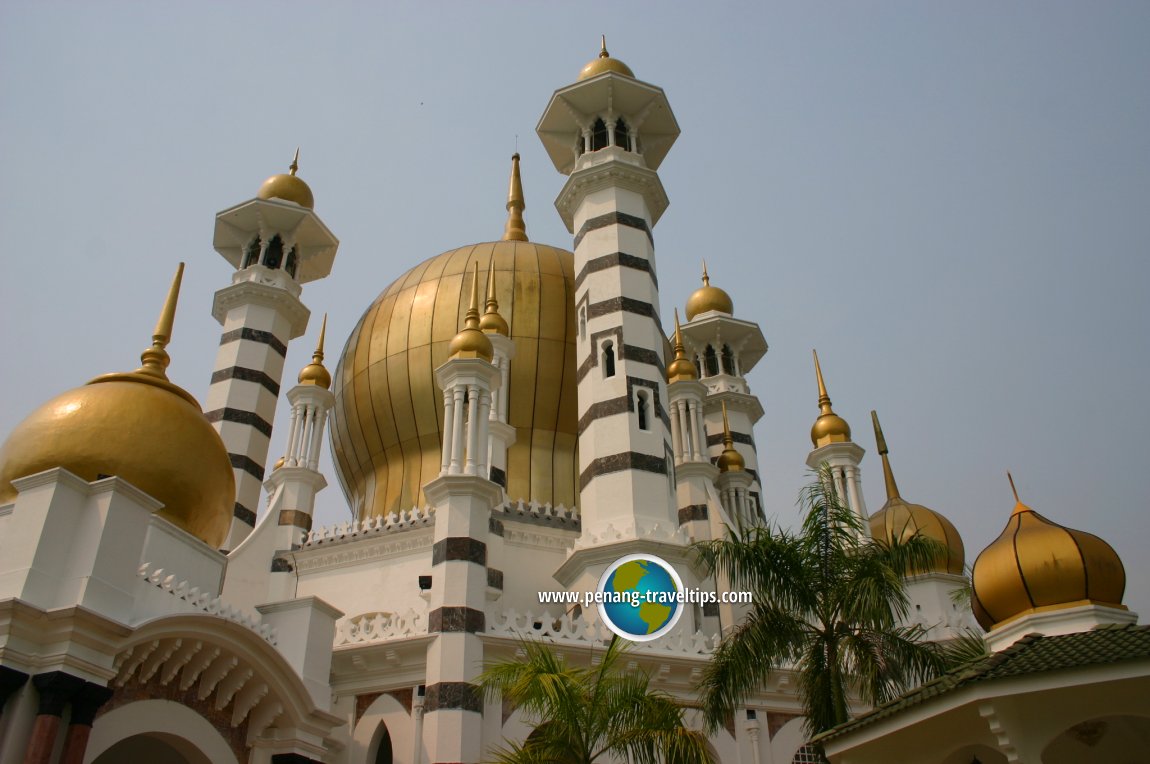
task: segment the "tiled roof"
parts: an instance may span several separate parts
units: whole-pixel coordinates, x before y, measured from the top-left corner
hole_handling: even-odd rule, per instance
[[[816,737],[814,741],[825,741],[880,720],[888,718],[928,700],[976,683],[1080,667],[1103,665],[1125,661],[1150,659],[1150,625],[1125,624],[1100,626],[1089,631],[1055,636],[1027,635],[1000,652],[975,660],[913,690],[857,718],[840,725]]]

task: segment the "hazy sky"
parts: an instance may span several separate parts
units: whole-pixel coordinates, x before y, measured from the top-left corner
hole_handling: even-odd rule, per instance
[[[296,146],[320,216],[342,241],[331,277],[304,287],[303,301],[317,314],[328,311],[331,360],[363,310],[397,274],[440,251],[501,236],[509,154],[521,151],[530,237],[570,249],[572,241],[551,205],[562,184],[533,131],[549,97],[597,53],[600,34],[641,79],[664,87],[683,133],[659,171],[672,204],[654,231],[665,320],[697,285],[700,258],[734,299],[736,316],[761,324],[771,349],[749,378],[766,411],[756,430],[768,512],[792,523],[817,405],[810,349],[818,347],[833,402],[868,453],[862,468],[871,511],[885,501],[868,411],[879,410],[902,494],[947,514],[965,538],[968,562],[1002,530],[1014,502],[1004,472],[1012,469],[1025,502],[1055,521],[1100,535],[1119,551],[1128,569],[1127,605],[1150,616],[1150,406],[1150,341],[1150,3],[908,2],[671,4],[667,3],[5,3],[0,6],[0,332],[4,350],[0,435],[49,397],[100,373],[136,367],[177,260],[188,261],[173,343],[171,378],[204,399],[221,330],[209,314],[214,291],[229,283],[231,269],[211,247],[214,213],[253,196],[265,176],[285,170]],[[320,523],[348,516],[328,461],[329,488],[319,496]],[[319,322],[290,351],[284,389],[308,358]],[[282,452],[286,427],[273,434],[272,456]]]

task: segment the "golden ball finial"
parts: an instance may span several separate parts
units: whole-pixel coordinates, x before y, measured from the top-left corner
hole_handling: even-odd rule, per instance
[[[499,306],[495,291],[494,254],[489,261],[485,311],[479,322],[479,329],[486,334],[497,334],[505,336],[510,336],[510,328],[506,321],[499,312]]]
[[[720,288],[711,285],[705,261],[704,260],[702,279],[703,286],[696,290],[689,298],[686,305],[686,316],[689,322],[696,316],[713,311],[729,315],[733,314],[733,302],[729,294]]]
[[[586,65],[581,71],[578,77],[579,82],[607,72],[613,72],[634,78],[634,72],[624,63],[618,59],[610,57],[605,45],[605,34],[601,39],[601,50],[598,56]]]
[[[493,359],[494,351],[491,341],[479,328],[478,293],[478,261],[474,263],[470,306],[465,317],[465,327],[451,340],[448,350],[449,358],[481,358],[489,362]]]
[[[977,558],[972,571],[972,608],[979,623],[988,630],[1028,613],[1093,604],[1125,609],[1122,603],[1126,581],[1123,564],[1114,549],[1102,539],[1089,533],[1062,526],[1046,518],[1018,500],[1017,491],[1008,472],[1016,502],[1005,529]]]
[[[815,449],[832,443],[851,442],[851,430],[849,424],[834,412],[827,392],[816,351],[813,351],[819,395],[818,404],[821,412],[811,430],[811,439]]]
[[[331,375],[323,364],[324,354],[324,345],[327,315],[325,313],[321,326],[321,330],[315,351],[313,352],[312,361],[301,370],[298,376],[298,383],[304,385],[314,385],[330,390],[331,380]]]
[[[675,358],[667,368],[667,377],[669,382],[684,381],[692,381],[698,379],[698,371],[693,362],[686,355],[683,342],[677,307],[674,312],[675,320],[674,346]]]
[[[279,199],[295,203],[302,207],[309,209],[314,208],[314,197],[309,185],[297,176],[299,153],[298,147],[295,156],[289,168],[289,173],[275,175],[267,179],[261,186],[257,193],[257,198],[263,200]]]
[[[724,433],[724,449],[718,458],[717,462],[720,472],[740,472],[745,470],[745,459],[734,447],[733,437],[730,430],[725,400],[722,404],[722,410]]]

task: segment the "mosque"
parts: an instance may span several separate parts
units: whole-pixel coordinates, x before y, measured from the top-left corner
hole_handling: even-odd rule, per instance
[[[514,658],[523,638],[545,639],[571,661],[594,660],[611,636],[594,609],[540,603],[541,590],[592,591],[611,563],[628,554],[654,554],[672,564],[686,586],[723,595],[727,587],[698,568],[689,544],[764,517],[753,427],[764,411],[745,376],[769,351],[765,337],[703,269],[701,285],[678,311],[661,304],[653,231],[669,202],[657,171],[680,133],[665,92],[639,78],[604,47],[571,84],[554,91],[536,128],[547,154],[567,180],[554,205],[573,237],[573,251],[529,240],[518,155],[512,158],[505,229],[501,240],[463,246],[416,264],[383,289],[349,335],[333,371],[326,366],[325,322],[316,329],[302,298],[305,284],[332,275],[339,241],[323,222],[297,164],[216,216],[213,245],[235,270],[212,304],[223,333],[204,405],[166,376],[183,266],[178,269],[137,370],[104,374],[43,404],[8,435],[0,452],[0,764],[151,762],[158,764],[480,762],[505,740],[523,741],[532,720],[477,693],[473,682],[486,661]],[[1103,539],[1058,525],[1018,501],[1001,536],[979,555],[973,569],[973,609],[955,604],[950,593],[967,585],[963,541],[944,515],[901,497],[877,416],[873,423],[886,486],[885,504],[868,513],[860,479],[864,450],[833,406],[816,356],[817,408],[807,466],[827,465],[837,493],[877,537],[922,532],[946,545],[933,566],[908,579],[913,621],[942,641],[981,624],[992,652],[984,662],[858,717],[819,739],[832,762],[1011,762],[1142,761],[1150,742],[1150,634],[1123,605],[1123,564]],[[785,764],[818,760],[806,740],[794,672],[778,671],[710,740],[716,761]],[[689,707],[707,657],[747,607],[721,601],[687,606],[670,634],[634,646],[629,661]],[[326,431],[353,522],[314,527],[314,500],[329,478],[318,470]],[[284,357],[292,340],[315,342],[313,359],[285,388]],[[273,420],[281,391],[291,404],[282,453],[272,452]]]

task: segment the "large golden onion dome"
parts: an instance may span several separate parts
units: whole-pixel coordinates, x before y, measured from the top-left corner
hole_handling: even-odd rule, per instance
[[[297,176],[299,151],[298,148],[287,174],[279,174],[269,177],[261,186],[257,193],[257,198],[263,200],[278,199],[293,202],[303,207],[310,209],[314,208],[314,197],[309,185]]]
[[[475,268],[493,268],[494,294],[516,350],[509,372],[508,422],[516,428],[516,441],[508,451],[507,490],[509,497],[574,506],[577,495],[577,411],[573,253],[524,240],[506,239],[449,250],[412,268],[383,290],[353,329],[336,370],[331,435],[333,451],[342,486],[359,518],[425,505],[422,486],[439,476],[443,422],[443,398],[433,371],[449,359],[451,342],[464,321]]]
[[[1095,604],[1124,609],[1122,602],[1126,582],[1123,564],[1114,549],[1102,539],[1089,533],[1064,527],[1044,517],[1019,501],[1015,490],[1016,504],[1006,526],[998,538],[982,551],[972,568],[972,608],[979,623],[988,630],[1020,616],[1039,611]]]
[[[733,302],[728,293],[720,288],[711,285],[705,262],[703,266],[702,281],[703,285],[690,296],[686,304],[686,316],[689,321],[693,320],[695,316],[714,311],[729,315],[733,314]]]
[[[913,571],[917,573],[937,572],[960,575],[964,573],[965,553],[963,541],[955,526],[942,514],[922,505],[908,503],[901,497],[890,466],[887,446],[876,412],[871,411],[878,451],[882,460],[887,496],[887,501],[880,510],[871,516],[869,522],[871,537],[879,539],[904,541],[917,534],[933,539],[946,547],[924,570]]]
[[[60,466],[89,482],[108,476],[120,477],[164,504],[157,514],[215,548],[223,543],[232,520],[235,492],[233,472],[224,444],[206,419],[194,397],[168,380],[164,371],[169,361],[165,348],[169,338],[182,270],[182,263],[155,331],[153,346],[142,354],[143,365],[137,371],[102,375],[43,404],[15,428],[0,450],[0,505],[16,500],[12,480]]]
[[[816,449],[832,443],[851,442],[851,430],[849,424],[833,411],[832,403],[827,393],[816,350],[813,352],[819,395],[818,404],[820,408],[820,415],[812,427],[810,436],[813,444]]]
[[[618,59],[610,57],[605,45],[605,36],[603,36],[599,56],[584,66],[578,77],[578,81],[582,81],[606,72],[615,72],[633,78],[634,74],[630,67]]]
[[[298,383],[302,385],[313,385],[328,389],[331,385],[331,375],[323,364],[324,356],[324,346],[327,316],[325,313],[322,323],[317,346],[313,354],[311,362],[302,368],[297,378]]]

